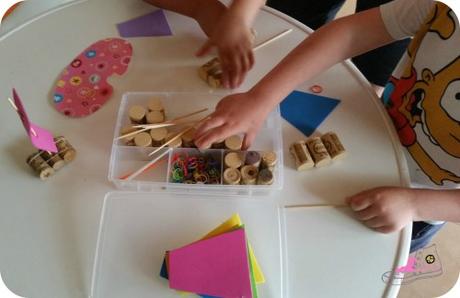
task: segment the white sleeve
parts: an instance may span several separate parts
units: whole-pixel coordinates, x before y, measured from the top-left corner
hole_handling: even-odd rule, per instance
[[[395,0],[380,6],[380,12],[384,23],[388,31],[392,37],[399,40],[408,37],[414,36],[426,20],[426,18],[434,5],[434,0]]]

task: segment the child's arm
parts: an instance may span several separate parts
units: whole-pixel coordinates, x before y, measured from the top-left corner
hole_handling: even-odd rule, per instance
[[[299,84],[313,77],[339,62],[393,41],[393,39],[387,31],[381,16],[379,8],[369,10],[337,20],[321,28],[305,40],[282,60],[275,68],[247,93],[232,95],[225,98],[217,105],[216,110],[212,115],[210,120],[206,121],[197,131],[195,143],[201,148],[206,147],[210,144],[234,134],[245,133],[244,148],[248,148],[269,112]]]
[[[246,74],[252,67],[254,63],[254,58],[252,49],[253,43],[253,35],[251,31],[251,27],[256,16],[259,10],[264,4],[266,0],[233,0],[227,11],[215,26],[213,32],[209,35],[209,39],[197,53],[197,56],[202,56],[208,53],[212,47],[217,47],[219,58],[221,62],[223,72],[222,77],[222,84],[227,88],[236,88],[242,83]]]
[[[412,221],[436,220],[460,222],[460,189],[448,190],[414,189],[390,187],[382,187],[365,191],[351,197],[346,200],[355,213],[356,217],[369,227],[379,232],[388,233],[399,230]]]
[[[235,88],[241,84],[247,72],[252,68],[254,61],[252,46],[253,35],[250,28],[259,10],[264,4],[266,0],[233,0],[228,9],[218,0],[143,0],[157,6],[166,9],[194,18],[199,24],[209,39],[197,52],[197,56],[207,55],[213,46],[217,48],[223,71],[222,78],[222,82],[225,87]]]

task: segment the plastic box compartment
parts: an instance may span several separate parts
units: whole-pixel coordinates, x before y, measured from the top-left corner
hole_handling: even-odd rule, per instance
[[[221,180],[221,184],[196,184],[174,183],[170,180],[171,157],[178,152],[188,152],[192,154],[203,153],[221,157],[221,165],[223,165],[223,156],[226,150],[222,149],[215,149],[201,150],[190,148],[180,148],[169,150],[165,157],[155,164],[153,168],[146,171],[131,181],[123,179],[129,174],[137,170],[155,157],[169,149],[163,149],[152,157],[147,156],[157,148],[151,147],[145,148],[125,145],[123,140],[114,140],[112,147],[108,177],[119,189],[137,191],[150,191],[158,189],[206,192],[227,194],[246,195],[268,195],[271,191],[283,189],[283,172],[282,168],[283,162],[280,108],[276,108],[267,118],[250,149],[254,151],[274,151],[277,155],[277,163],[274,170],[274,181],[272,185],[224,185]],[[132,92],[124,94],[120,104],[114,135],[114,139],[120,135],[122,127],[131,124],[128,115],[129,108],[134,105],[147,106],[148,101],[153,97],[161,97],[167,120],[175,118],[204,108],[209,108],[207,112],[191,117],[189,121],[201,119],[213,111],[215,106],[224,95],[220,94],[182,92],[184,93],[170,92]],[[221,166],[221,176],[225,167]]]

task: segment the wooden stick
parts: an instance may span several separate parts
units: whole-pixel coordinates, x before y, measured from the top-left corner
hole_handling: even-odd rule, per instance
[[[328,207],[337,208],[348,207],[348,205],[344,204],[310,204],[312,205],[306,204],[301,204],[297,205],[292,205],[284,206],[284,208],[289,208],[287,209],[296,208],[311,208]]]
[[[14,109],[17,111],[18,111],[18,109],[14,102],[11,98],[8,97],[8,100],[11,105],[13,108]]]
[[[156,158],[151,161],[127,177],[126,180],[131,180],[133,179],[150,167],[152,166],[165,155],[168,154],[171,149],[169,149],[167,150]]]
[[[162,159],[160,160],[156,163],[152,164],[143,171],[142,173],[146,172],[151,169],[152,169],[159,163],[165,160],[166,159]],[[126,179],[134,173],[135,172],[132,172],[130,173],[119,177],[118,179],[124,180]]]
[[[131,132],[121,136],[115,138],[115,140],[124,139],[124,138],[132,136],[144,131],[151,129],[172,126],[176,125],[181,124],[176,121],[181,120],[192,116],[203,112],[208,110],[208,108],[205,108],[200,110],[172,119],[172,120],[161,123],[148,125],[137,125],[132,127],[137,128],[142,128],[142,129]]]
[[[204,118],[198,121],[193,125],[180,132],[175,136],[165,143],[149,154],[149,156],[153,155],[154,154],[166,146],[173,142],[184,134],[186,133],[197,126],[199,124],[208,119],[210,117],[209,115]]]
[[[271,38],[270,38],[253,48],[253,51],[255,51],[267,45],[284,36],[288,34],[293,30],[291,29],[287,29],[282,32]]]

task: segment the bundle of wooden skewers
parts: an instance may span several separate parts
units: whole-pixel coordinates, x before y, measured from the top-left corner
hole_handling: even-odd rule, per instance
[[[204,117],[198,120],[189,121],[189,119],[208,110],[209,109],[205,108],[180,116],[170,120],[165,120],[165,113],[160,99],[152,99],[147,108],[137,105],[131,106],[128,113],[132,124],[123,128],[120,136],[116,137],[115,141],[123,140],[125,145],[144,147],[156,147],[153,151],[148,154],[149,157],[161,152],[161,154],[136,171],[120,178],[122,179],[131,180],[150,168],[168,153],[171,148],[183,147],[194,147],[193,140],[195,131],[199,124],[206,120],[209,116]],[[167,128],[174,128],[180,128],[175,132],[168,132]],[[169,150],[165,150],[166,146]]]

